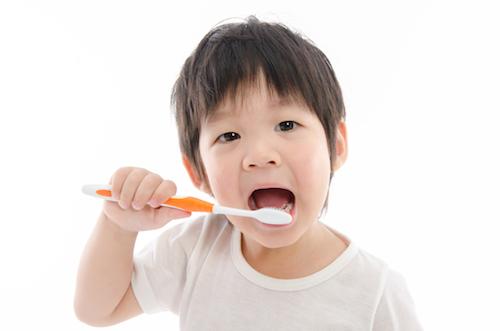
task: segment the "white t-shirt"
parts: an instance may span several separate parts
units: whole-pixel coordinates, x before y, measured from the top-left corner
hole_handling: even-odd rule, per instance
[[[328,228],[348,243],[348,247],[338,258],[325,268],[311,275],[296,279],[277,279],[259,273],[248,264],[241,252],[241,233],[222,215],[207,215],[178,224],[168,229],[135,256],[132,288],[141,307],[146,314],[167,310],[179,315],[181,330],[231,330],[270,330],[274,331],[313,330],[317,331],[326,330],[380,330],[384,331],[399,330],[409,331],[422,330],[417,318],[412,300],[403,277],[389,268],[384,262],[360,249],[349,238],[332,229]]]

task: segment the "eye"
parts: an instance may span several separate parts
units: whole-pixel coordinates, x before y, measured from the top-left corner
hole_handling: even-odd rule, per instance
[[[240,135],[234,132],[226,132],[217,137],[216,142],[227,143],[240,138]],[[280,132],[281,131],[290,131],[294,129],[299,125],[297,122],[293,121],[283,121],[278,124]]]
[[[217,137],[216,141],[219,142],[219,141],[223,143],[228,142],[234,140],[236,140],[239,136],[237,133],[233,132],[227,132]]]
[[[285,131],[289,131],[294,129],[298,124],[297,122],[293,121],[282,121],[284,122],[280,122],[279,125],[280,130]]]

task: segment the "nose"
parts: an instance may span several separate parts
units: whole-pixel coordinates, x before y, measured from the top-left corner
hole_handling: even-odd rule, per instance
[[[281,159],[280,155],[275,148],[272,147],[268,142],[261,140],[259,143],[255,142],[250,146],[249,146],[245,155],[243,159],[243,169],[249,171],[256,168],[273,167],[278,167],[281,163]]]

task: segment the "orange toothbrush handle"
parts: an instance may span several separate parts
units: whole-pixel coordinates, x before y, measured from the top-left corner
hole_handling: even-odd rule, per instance
[[[194,212],[212,212],[213,208],[213,204],[197,198],[191,197],[172,197],[161,203],[168,205],[179,208],[189,211]],[[113,193],[109,190],[103,189],[94,191],[99,195],[107,197],[111,197]]]
[[[213,204],[193,197],[185,197],[181,198],[177,197],[172,197],[163,202],[164,204],[172,206],[193,212],[212,212],[213,208]]]

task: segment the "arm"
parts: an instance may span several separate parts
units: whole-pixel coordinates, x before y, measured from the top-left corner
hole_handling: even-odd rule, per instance
[[[160,206],[160,202],[164,201],[174,195],[176,191],[175,182],[164,180],[158,175],[141,168],[125,167],[116,171],[111,180],[113,196],[118,203],[110,201],[105,202],[100,216],[82,255],[79,268],[74,303],[74,309],[78,318],[85,323],[96,326],[101,326],[115,324],[140,314],[142,310],[131,288],[131,281],[134,265],[133,257],[134,247],[138,232],[160,228],[173,219],[191,216],[190,212]]]
[[[130,286],[131,277],[133,269],[133,253],[137,232],[131,232],[123,229],[108,219],[102,212],[82,255],[78,273],[74,304],[75,313],[80,320],[88,324],[96,326],[102,326],[115,324],[143,313]]]

